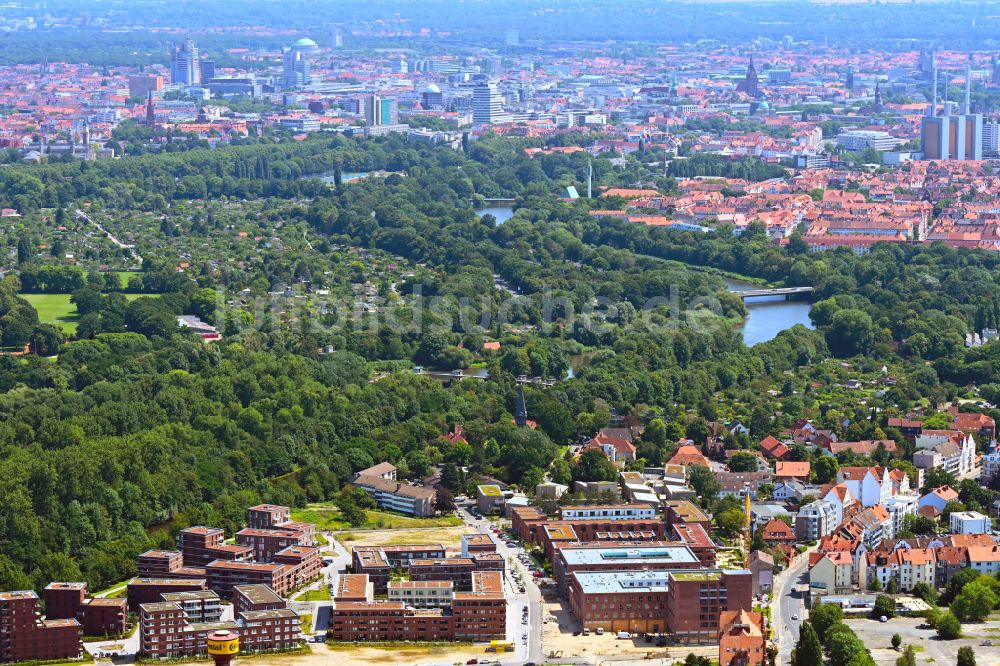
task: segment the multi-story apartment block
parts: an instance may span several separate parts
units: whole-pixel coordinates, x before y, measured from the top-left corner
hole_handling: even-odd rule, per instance
[[[216,622],[220,620],[222,610],[218,594],[212,590],[194,590],[192,591],[163,593],[161,596],[163,601],[177,604],[181,608],[189,622],[195,623]]]
[[[795,519],[795,536],[798,541],[818,541],[831,533],[837,525],[836,520],[837,511],[833,504],[818,499],[800,508]]]
[[[614,521],[633,520],[654,520],[657,516],[657,508],[646,504],[588,506],[578,507],[561,507],[560,512],[560,520],[566,521],[573,520],[610,520]]]
[[[41,620],[38,606],[39,598],[33,590],[22,591],[0,592],[0,663],[77,659],[81,652],[81,624],[74,618]]]
[[[450,608],[417,609],[400,601],[336,601],[331,611],[329,635],[336,640],[353,641],[415,640],[448,640],[481,641],[506,638],[506,602],[503,592],[501,575],[497,572],[476,572],[471,575],[470,591],[453,593]]]
[[[268,586],[278,594],[283,596],[291,590],[292,566],[274,563],[232,562],[218,560],[213,562],[206,567],[208,587],[218,593],[223,599],[231,599],[233,594],[233,588],[242,585],[253,585],[260,584]]]
[[[234,613],[237,617],[241,612],[272,610],[281,609],[286,607],[285,601],[270,588],[265,585],[256,584],[233,586],[233,599]]]
[[[130,611],[137,612],[142,604],[159,603],[164,593],[203,590],[208,589],[207,581],[203,579],[151,579],[135,578],[127,584],[127,598]]]
[[[388,586],[388,600],[392,602],[400,602],[409,607],[418,608],[450,608],[455,591],[453,582],[449,580],[418,580],[416,581],[389,581]]]

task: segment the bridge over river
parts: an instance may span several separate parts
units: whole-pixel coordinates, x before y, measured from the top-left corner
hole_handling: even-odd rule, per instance
[[[733,290],[734,293],[743,299],[759,297],[785,296],[785,300],[792,300],[798,297],[807,297],[814,291],[814,287],[802,286],[800,287],[769,288],[742,290]]]

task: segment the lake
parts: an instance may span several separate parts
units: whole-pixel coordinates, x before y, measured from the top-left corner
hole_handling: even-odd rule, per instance
[[[780,332],[796,325],[801,324],[810,329],[814,328],[809,318],[812,305],[806,301],[785,301],[783,296],[751,298],[745,301],[748,313],[741,330],[746,345],[750,346],[773,339]],[[726,285],[731,292],[757,288],[761,286],[738,280],[725,279]]]
[[[501,224],[510,219],[514,213],[514,209],[511,207],[484,207],[475,211],[481,217],[487,214],[493,215],[497,219],[497,224]]]

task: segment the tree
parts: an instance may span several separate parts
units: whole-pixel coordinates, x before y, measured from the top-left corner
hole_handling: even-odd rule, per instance
[[[958,649],[956,666],[976,666],[976,659],[974,649],[970,646],[963,646]]]
[[[689,467],[688,477],[688,481],[691,487],[700,498],[704,501],[714,499],[718,493],[721,487],[714,473],[709,469],[699,465]]]
[[[941,600],[944,604],[950,604],[965,586],[977,580],[981,574],[977,571],[969,567],[965,567],[954,573],[949,580]]]
[[[436,507],[438,511],[445,512],[450,512],[456,510],[456,505],[454,497],[449,489],[442,486],[437,488],[435,496]]]
[[[978,579],[964,586],[951,604],[951,610],[958,619],[963,622],[979,622],[985,619],[1000,601],[988,582]]]
[[[957,483],[955,476],[943,468],[937,467],[925,471],[924,484],[921,491],[925,493],[935,488],[943,486],[953,486]]]
[[[891,644],[894,649],[898,650],[902,643],[902,639],[899,633],[894,633],[891,639]]]
[[[573,471],[573,481],[613,481],[617,476],[617,470],[614,465],[605,455],[602,451],[595,449],[590,449],[581,454]]]
[[[793,666],[808,666],[822,664],[823,658],[822,646],[816,631],[808,620],[802,624],[800,628],[800,636],[795,648],[795,661]]]
[[[936,605],[939,595],[936,589],[927,583],[921,582],[917,582],[910,591],[912,595],[921,599],[930,605]]]
[[[961,637],[961,624],[959,619],[951,612],[946,612],[941,617],[937,624],[936,630],[939,637],[945,640],[953,640]]]
[[[916,666],[915,648],[912,645],[908,645],[901,656],[896,661],[896,666]]]
[[[731,472],[753,472],[757,471],[758,463],[758,458],[753,453],[740,451],[730,458],[727,465]]]
[[[812,624],[816,631],[817,635],[825,639],[826,633],[830,627],[843,621],[843,611],[840,605],[832,604],[820,604],[816,605],[810,614],[809,622]]]
[[[706,420],[701,417],[695,417],[686,427],[686,436],[696,444],[703,446],[711,435],[711,430]]]
[[[876,597],[871,617],[874,619],[879,619],[882,617],[891,618],[895,616],[895,603],[894,598],[886,594],[879,594]]]
[[[838,631],[828,638],[826,646],[830,655],[831,663],[835,666],[848,666],[857,656],[865,653],[866,649],[864,643],[859,640],[852,631]]]
[[[745,523],[745,515],[741,509],[733,508],[721,512],[717,515],[716,520],[720,531],[725,535],[729,537],[733,537],[739,534],[743,528]]]
[[[826,340],[831,353],[840,356],[850,356],[869,353],[872,349],[877,338],[878,330],[869,314],[859,309],[846,308],[838,311],[833,315],[830,325],[826,332]]]
[[[839,466],[835,457],[825,455],[821,455],[812,466],[812,470],[814,481],[819,484],[832,483],[836,477]]]

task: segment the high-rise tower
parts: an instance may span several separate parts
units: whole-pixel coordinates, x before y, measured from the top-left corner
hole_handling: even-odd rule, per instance
[[[188,38],[183,44],[174,46],[171,52],[170,66],[172,83],[186,85],[198,85],[201,81],[200,60],[198,48],[192,39]]]

